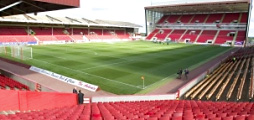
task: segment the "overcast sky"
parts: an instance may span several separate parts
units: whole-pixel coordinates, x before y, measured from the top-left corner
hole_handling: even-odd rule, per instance
[[[45,14],[64,17],[66,16],[73,17],[82,17],[90,19],[101,19],[108,20],[123,21],[135,23],[140,25],[145,26],[145,14],[144,7],[147,6],[151,5],[151,2],[159,1],[163,1],[161,0],[80,0],[80,8],[78,8],[63,10],[49,12],[43,13],[38,13],[42,15],[46,15]],[[253,14],[251,20],[249,36],[253,36],[254,38],[254,16]],[[144,27],[140,29],[140,32],[145,32],[145,27]]]
[[[98,19],[109,20],[122,21],[134,23],[145,26],[145,11],[143,7],[151,5],[150,0],[80,0],[80,8],[78,8],[63,10],[49,12],[43,13],[39,13],[38,15],[47,14],[57,16],[61,16],[66,17],[64,16],[77,17],[83,17],[89,19]],[[143,28],[141,28],[141,32],[145,32],[144,26]]]

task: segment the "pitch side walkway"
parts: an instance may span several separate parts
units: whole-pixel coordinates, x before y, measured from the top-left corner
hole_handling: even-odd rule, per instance
[[[221,55],[202,65],[197,68],[196,68],[193,70],[191,70],[189,75],[187,76],[189,77],[188,80],[185,79],[183,74],[183,76],[182,79],[177,79],[173,80],[162,86],[149,93],[146,94],[149,94],[153,95],[156,94],[162,94],[173,93],[177,92],[178,89],[191,80],[199,75],[203,72],[208,70],[211,67],[217,63],[220,62],[226,58],[232,53],[230,52],[234,52],[238,50],[240,48],[234,48]]]
[[[59,92],[64,92],[71,93],[74,86],[69,84],[55,79],[38,73],[31,71],[28,69],[24,67],[22,67],[18,65],[13,64],[0,60],[0,69],[5,70],[11,71],[12,72],[18,75],[20,75],[27,79],[28,79],[36,83],[38,83],[49,88]],[[87,90],[83,89],[81,89],[85,96],[85,97],[98,96],[102,95],[105,96],[109,95],[113,95],[114,94],[110,93],[100,90],[96,92],[91,92]],[[80,89],[79,87],[78,90]]]

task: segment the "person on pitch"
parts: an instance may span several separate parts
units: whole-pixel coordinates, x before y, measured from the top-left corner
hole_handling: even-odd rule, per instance
[[[183,71],[181,67],[178,72],[177,72],[179,80],[180,78],[181,80],[182,73]]]
[[[189,70],[186,68],[184,71],[185,77],[187,81],[188,78]]]

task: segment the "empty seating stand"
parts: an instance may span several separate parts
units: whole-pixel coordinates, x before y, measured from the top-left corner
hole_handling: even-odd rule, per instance
[[[193,16],[194,15],[182,15],[179,21],[179,22],[184,23],[189,23],[191,19]]]
[[[128,32],[127,34],[126,31],[122,30],[115,30],[115,33],[119,39],[129,39],[130,36]]]
[[[244,42],[246,38],[246,31],[238,31],[237,37],[236,38],[236,42]]]
[[[243,30],[238,30],[237,27],[235,31],[230,28],[225,27],[231,25],[229,26],[243,25],[247,23],[248,13],[213,13],[211,14],[192,14],[170,15],[165,15],[156,23],[157,25],[154,31],[147,36],[146,40],[150,40],[154,37],[157,37],[158,41],[159,40],[167,39],[164,37],[167,36],[173,41],[186,42],[185,39],[188,42],[196,43],[200,44],[200,43],[221,45],[222,44],[234,45],[238,45],[242,46],[243,45],[246,38],[245,31]],[[159,31],[160,29],[164,29],[173,30],[173,32],[168,34],[166,33],[160,33]],[[188,26],[192,26],[192,27],[196,26],[196,34],[189,34],[190,32],[188,29],[193,29]],[[179,30],[175,30],[178,29],[188,30],[189,31],[183,32],[174,32]],[[222,27],[226,28],[228,29],[219,29]],[[234,32],[234,34],[227,34],[231,32]],[[198,26],[204,26],[204,27],[200,27]],[[221,31],[219,32],[217,34],[217,31]],[[197,34],[201,32],[203,33],[199,34]],[[206,41],[209,40],[211,41]]]
[[[177,23],[179,21],[181,23],[185,23],[183,24],[190,23],[205,23],[203,22],[210,23],[247,23],[247,13],[224,13],[226,14],[221,13],[219,14],[202,14],[180,15],[166,15],[161,18],[157,23],[157,24],[161,24],[166,22],[169,23]],[[242,14],[241,18],[239,18],[241,14]],[[224,19],[223,17],[224,15]]]
[[[216,22],[220,23],[223,21],[221,21],[223,14],[210,14],[206,22],[207,23],[216,23]]]
[[[100,29],[90,29],[90,30],[87,36],[86,37],[90,40],[98,40],[102,37],[99,36],[102,36],[102,31],[104,30]]]
[[[29,28],[31,29],[35,32],[35,36],[39,39],[37,40],[44,41],[58,41],[58,40],[54,35],[53,37],[53,33],[52,30],[53,32],[52,28]]]
[[[16,114],[10,115],[0,115],[0,119],[7,120],[30,120],[28,119],[35,120],[82,120],[253,120],[254,116],[254,107],[253,103],[245,102],[238,103],[234,102],[209,102],[196,101],[174,100],[157,100],[159,101],[154,101],[120,102],[98,103],[93,103],[73,106],[61,108],[57,108],[49,110],[36,111],[25,113],[20,112]]]
[[[8,88],[12,90],[29,90],[29,87],[25,85],[10,78],[0,75],[0,88],[3,89],[7,89]]]
[[[83,40],[83,36],[86,35],[88,35],[88,29],[84,29],[74,28],[71,36],[73,38],[71,39],[78,40]]]
[[[241,13],[229,13],[225,14],[225,16],[222,22],[223,23],[238,23],[239,21],[238,22],[240,14]]]
[[[195,42],[195,41],[197,37],[201,31],[202,30],[188,30],[181,39],[183,41],[186,39],[191,40],[188,42]]]
[[[25,28],[13,27],[0,27],[0,42],[36,42],[36,39],[32,36],[27,33]]]
[[[170,15],[167,19],[166,21],[169,23],[176,23],[181,16],[182,15]]]
[[[118,39],[114,29],[103,29],[103,36],[102,34],[101,39],[108,40]]]
[[[216,39],[215,37],[215,44],[223,44],[227,41],[231,41],[232,42],[234,38],[234,36],[229,33],[234,33],[237,31],[227,30],[222,30],[220,31],[219,32],[219,33],[217,37]]]
[[[191,23],[204,23],[204,22],[208,15],[206,14],[199,14],[195,15],[191,21]]]
[[[202,43],[206,43],[208,39],[209,40],[213,40],[217,32],[217,30],[204,30],[201,34],[197,41],[197,42]]]
[[[159,32],[159,29],[155,29],[154,31],[149,34],[146,38],[147,40],[151,40],[154,36],[156,34]]]
[[[247,23],[247,20],[248,16],[247,15],[249,14],[245,13],[242,13],[241,20],[240,18],[240,23]]]
[[[105,40],[124,39],[129,39],[130,35],[123,30],[105,29],[97,29],[79,28],[72,28],[68,29],[56,28],[30,28],[35,32],[35,36],[41,41],[63,41],[82,40]]]
[[[167,36],[172,30],[170,29],[161,29],[159,33],[157,33],[155,37],[157,37],[157,40],[164,40]]]
[[[185,31],[186,30],[182,30],[174,29],[176,30],[172,30],[174,31],[167,37],[171,39],[171,41],[178,41],[181,37]]]
[[[232,101],[246,101],[253,100],[253,71],[254,47],[246,47],[248,48],[243,48],[239,50],[233,54],[213,72],[206,78],[200,82],[192,88],[185,94],[185,98],[190,99],[212,100],[216,101],[220,100],[225,101],[225,100]],[[233,61],[233,58],[236,58],[236,61]],[[206,95],[206,98],[202,97]]]
[[[165,23],[165,20],[169,17],[167,16],[163,16],[158,22],[157,24],[161,24]]]
[[[53,34],[57,40],[63,41],[67,41],[72,40],[69,36],[69,34],[70,34],[68,30],[63,29],[59,28],[54,28],[53,31],[54,29]]]

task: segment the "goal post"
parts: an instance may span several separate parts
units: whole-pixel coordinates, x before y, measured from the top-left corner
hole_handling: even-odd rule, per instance
[[[6,46],[0,46],[0,54],[4,54],[7,55],[7,51]]]
[[[28,60],[33,58],[33,55],[32,52],[33,54],[32,47],[22,46],[11,46],[11,56],[18,59],[24,60]]]

